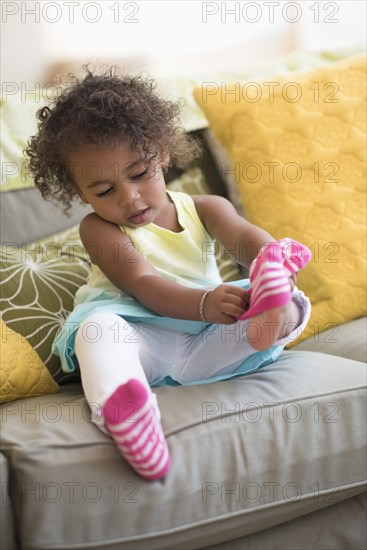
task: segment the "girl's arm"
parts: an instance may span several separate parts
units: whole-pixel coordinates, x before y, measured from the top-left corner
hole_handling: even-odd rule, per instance
[[[96,213],[90,213],[80,223],[80,235],[83,243],[91,259],[114,285],[138,301],[146,307],[163,316],[190,320],[201,321],[200,308],[200,303],[204,294],[204,290],[188,288],[166,279],[136,250],[128,237],[122,232],[118,226],[102,219]],[[206,321],[227,324],[234,323],[239,316],[244,312],[247,302],[247,292],[240,288],[232,285],[220,285],[213,293],[215,298],[211,300],[210,316],[206,316]]]
[[[264,230],[252,224],[238,214],[231,202],[222,197],[213,195],[199,195],[192,197],[199,216],[210,236],[222,244],[230,256],[238,263],[248,267],[258,254],[262,246],[266,243],[273,242],[275,239],[268,233]],[[297,274],[293,274],[290,278],[290,283],[293,290],[297,280]]]
[[[264,244],[275,240],[271,235],[264,230],[250,223],[244,218],[239,215],[230,201],[220,196],[208,195],[192,196],[198,213],[201,220],[210,236],[222,244],[230,256],[238,263],[248,267],[257,255]]]

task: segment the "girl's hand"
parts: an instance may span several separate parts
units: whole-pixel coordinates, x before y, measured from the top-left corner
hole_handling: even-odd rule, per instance
[[[234,324],[242,314],[248,309],[250,302],[250,292],[239,287],[227,284],[222,284],[215,289],[209,292],[205,299],[203,310],[204,316],[207,322],[222,324]],[[293,274],[289,279],[292,293],[297,282],[297,274]]]
[[[249,308],[249,292],[239,287],[228,284],[222,284],[217,287],[206,296],[203,309],[204,316],[207,322],[223,324],[234,324],[242,314]]]

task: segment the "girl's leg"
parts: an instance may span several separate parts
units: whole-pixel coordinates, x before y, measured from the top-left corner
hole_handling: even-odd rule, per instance
[[[252,319],[240,320],[236,323],[230,325],[218,324],[211,324],[198,335],[182,334],[181,341],[181,363],[177,363],[173,377],[181,383],[204,380],[214,377],[233,374],[246,360],[257,353],[256,342],[262,338],[266,329],[273,346],[284,346],[299,337],[308,323],[311,311],[311,305],[309,300],[302,292],[295,288],[292,295],[292,302],[299,311],[299,323],[290,323],[287,331],[288,335],[275,340],[274,336],[277,325],[270,323],[266,326],[256,325]],[[254,371],[261,366],[265,356],[260,353],[258,361],[251,361],[240,370],[243,374]],[[252,330],[253,343],[248,340],[248,333]]]
[[[81,323],[76,336],[75,349],[79,364],[83,388],[86,398],[92,409],[97,408],[98,413],[95,422],[103,431],[107,431],[114,440],[122,455],[139,474],[148,479],[157,479],[166,475],[170,462],[167,444],[161,427],[159,412],[155,397],[150,388],[139,358],[140,343],[139,334],[134,327],[117,315],[109,313],[94,313]]]

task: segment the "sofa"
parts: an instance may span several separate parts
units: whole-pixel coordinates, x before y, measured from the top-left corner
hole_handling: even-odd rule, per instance
[[[86,403],[78,374],[61,373],[58,357],[50,355],[52,338],[72,307],[73,294],[88,276],[90,264],[78,238],[77,225],[88,209],[77,203],[69,220],[51,204],[43,202],[36,189],[15,187],[1,194],[2,254],[2,318],[8,328],[19,334],[42,364],[27,371],[28,359],[20,366],[16,361],[21,352],[14,351],[10,360],[24,373],[23,386],[36,367],[46,378],[24,391],[14,390],[11,373],[2,366],[1,443],[1,548],[5,550],[117,549],[138,550],[246,549],[251,550],[363,550],[367,543],[366,520],[366,319],[365,315],[324,326],[283,351],[278,360],[248,375],[201,385],[166,386],[154,388],[162,415],[162,424],[171,454],[171,468],[164,479],[151,482],[140,478],[122,458],[112,441],[90,421],[93,411]],[[182,173],[173,168],[166,178],[171,188],[194,193],[207,192],[225,195],[236,203],[235,191],[220,169],[225,154],[210,127],[196,131],[203,144],[204,157]],[[219,248],[216,252],[223,279],[230,281],[245,275]],[[42,293],[56,295],[46,314]],[[5,331],[1,342],[5,346],[10,333]],[[55,291],[63,285],[63,297]],[[13,285],[8,293],[4,285]]]

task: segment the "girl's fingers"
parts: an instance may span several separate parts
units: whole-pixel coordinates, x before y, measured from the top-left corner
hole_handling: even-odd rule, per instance
[[[244,312],[244,308],[236,305],[234,304],[229,304],[227,303],[223,308],[222,312],[223,314],[228,315],[236,319],[237,320]]]
[[[236,305],[240,307],[244,310],[248,308],[250,301],[250,297],[249,293],[246,292],[246,294],[236,295],[238,294],[228,294],[224,297],[223,302],[225,303],[232,304]]]
[[[249,292],[239,287],[224,284],[210,292],[206,301],[206,317],[208,318],[214,316],[216,311],[219,316],[215,322],[227,324],[235,323],[242,314],[248,309],[250,301],[250,296]]]

